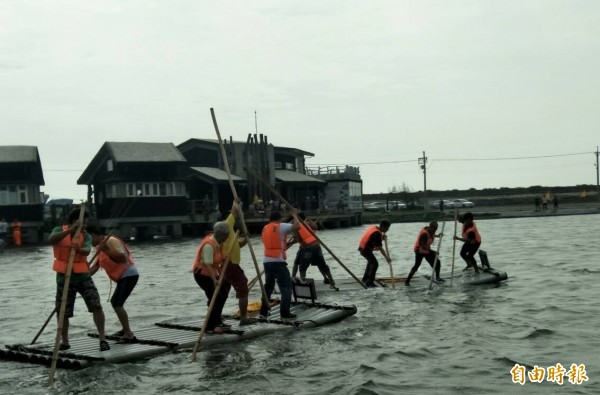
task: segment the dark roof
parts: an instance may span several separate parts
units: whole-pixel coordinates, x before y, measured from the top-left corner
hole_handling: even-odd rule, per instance
[[[187,146],[199,144],[204,144],[215,145],[219,148],[219,143],[217,139],[201,139],[191,138],[182,143],[177,146],[180,148],[185,149]],[[314,153],[295,148],[276,146],[273,145],[274,150],[281,152],[287,152],[300,155],[314,157]],[[245,145],[248,141],[232,141],[236,145],[241,144]],[[226,143],[231,144],[231,142],[227,139]]]
[[[63,206],[64,205],[69,205],[73,204],[73,199],[61,198],[57,199],[53,199],[46,202],[46,205],[52,206],[53,205]]]
[[[31,162],[38,162],[39,158],[38,155],[38,151],[36,146],[0,146],[0,162],[3,163]]]
[[[0,165],[2,165],[2,170],[0,173],[0,182],[9,184],[34,183],[40,185],[45,185],[42,167],[37,147],[35,146],[0,146]]]
[[[275,177],[277,180],[289,183],[320,183],[318,184],[327,183],[325,181],[296,172],[287,170],[275,170]]]
[[[316,155],[315,154],[310,152],[295,148],[288,147],[274,146],[274,150],[279,152],[283,151],[287,151],[295,154],[299,154],[305,156],[313,157]]]
[[[213,181],[223,181],[227,182],[229,181],[228,177],[227,172],[217,168],[207,167],[191,167],[192,171]],[[237,182],[245,180],[240,177],[232,174],[232,181]]]
[[[176,147],[171,143],[154,143],[132,142],[106,142],[104,145],[110,154],[111,158],[117,163],[138,162],[186,162],[186,160]]]
[[[186,163],[187,161],[178,149],[171,143],[121,142],[105,142],[76,182],[81,185],[89,184],[99,169],[108,159],[112,159],[115,165],[122,163]]]

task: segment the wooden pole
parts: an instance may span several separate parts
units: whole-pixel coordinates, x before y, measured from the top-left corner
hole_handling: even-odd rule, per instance
[[[393,270],[392,263],[390,262],[388,262],[389,266],[390,274],[392,285],[392,286],[395,290],[395,284]],[[387,240],[387,234],[384,240],[386,253],[388,257],[391,261],[391,257],[389,253],[388,241]]]
[[[355,280],[358,283],[365,289],[368,287],[354,275],[329,248],[316,234],[308,224],[307,224],[298,217],[294,210],[291,210],[292,214],[295,220],[304,225],[306,229],[329,253]],[[284,203],[288,207],[294,207],[290,203],[285,200],[278,191],[274,189],[271,185],[267,183],[261,178],[260,179],[274,195]]]
[[[30,345],[32,345],[36,342],[38,338],[44,330],[49,322],[56,312],[56,307],[55,307],[50,314],[46,320],[43,325],[37,333],[31,342]]]
[[[225,263],[222,268],[217,284],[209,305],[207,313],[204,320],[197,340],[193,347],[192,360],[194,363],[196,360],[196,355],[204,335],[205,334],[208,321],[213,309],[218,295],[221,288],[227,267],[230,262],[230,254],[233,247],[234,243],[231,243],[226,254],[227,256]],[[239,229],[235,234],[235,239],[237,240],[239,233]]]
[[[263,275],[264,271],[263,269],[262,271],[260,271],[259,275],[258,275],[248,283],[248,289],[251,290],[254,286],[258,280],[258,277]]]
[[[213,123],[218,140],[222,156],[223,156],[224,166],[227,173],[230,186],[234,199],[239,200],[239,198],[233,182],[230,168],[227,156],[224,148],[213,107],[210,110]],[[247,240],[247,244],[254,264],[263,297],[264,300],[268,300],[267,296],[261,276],[256,256],[249,237],[247,227],[245,221],[243,212],[240,207],[239,213],[239,217],[243,233]]]
[[[439,239],[438,243],[438,247],[435,256],[434,264],[432,268],[432,274],[430,280],[429,289],[431,290],[433,286],[433,280],[435,275],[435,271],[438,264],[438,259],[442,241],[446,221],[444,220],[442,227],[441,233],[442,235]]]
[[[59,348],[61,338],[66,307],[67,298],[69,289],[71,273],[76,252],[75,248],[71,247],[69,259],[67,264],[60,308],[58,319],[57,331],[56,335],[50,372],[49,375],[48,385],[52,386],[54,382],[54,376],[56,368]],[[82,204],[80,210],[78,221],[79,221],[76,231],[71,240],[78,240],[82,230],[85,211],[85,204]]]
[[[451,286],[453,285],[453,281],[455,262],[456,241],[457,228],[458,216],[458,212],[456,208],[455,207],[454,226],[454,230],[453,247],[452,256],[451,277]]]

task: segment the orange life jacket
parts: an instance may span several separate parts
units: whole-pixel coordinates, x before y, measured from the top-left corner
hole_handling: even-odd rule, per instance
[[[60,242],[53,244],[54,261],[53,266],[53,270],[59,273],[66,274],[68,262],[71,251],[71,242],[72,236],[67,234]],[[86,273],[89,269],[86,257],[75,252],[72,269],[72,273]],[[83,246],[84,238],[84,232],[79,233],[79,244]],[[63,231],[69,230],[69,226],[65,225],[62,228]]]
[[[412,249],[416,252],[427,254],[429,251],[421,246],[420,241],[421,238],[423,234],[427,234],[427,239],[426,246],[429,248],[433,242],[435,237],[431,235],[428,231],[427,227],[423,227],[419,233],[417,237],[416,241]]]
[[[134,266],[134,262],[131,256],[130,251],[127,246],[122,240],[115,236],[109,236],[114,238],[120,242],[125,249],[126,253],[126,262],[117,262],[111,259],[111,257],[102,250],[98,255],[98,259],[100,267],[104,269],[111,280],[117,282],[121,279],[122,275],[127,271],[128,267]]]
[[[313,244],[318,241],[308,229],[307,227],[311,225],[306,225],[301,223],[299,228],[298,231],[300,238],[299,242],[301,246],[308,246]]]
[[[209,243],[212,247],[214,252],[213,257],[212,267],[214,272],[218,273],[220,265],[224,260],[224,255],[221,248],[217,242],[212,238],[213,234],[208,234],[202,241],[198,249],[192,268],[193,272],[196,273],[200,269],[200,275],[211,276],[206,266],[202,260],[202,252],[204,247]]]
[[[360,240],[359,245],[359,250],[364,250],[366,247],[371,236],[376,232],[380,232],[383,240],[383,232],[381,232],[381,231],[378,226],[373,226],[369,228],[368,228],[363,235]],[[376,247],[373,249],[377,251],[381,249],[380,247]]]
[[[464,227],[467,225],[463,225],[462,238],[467,239],[468,237],[468,233],[473,232],[475,233],[475,240],[477,243],[481,243],[481,237],[479,233],[476,225],[473,221],[472,224],[469,228]]]
[[[283,246],[283,241],[280,235],[280,222],[271,222],[264,226],[262,233],[262,239],[264,246],[264,255],[267,257],[278,258],[283,256],[283,260],[287,258],[286,252]]]

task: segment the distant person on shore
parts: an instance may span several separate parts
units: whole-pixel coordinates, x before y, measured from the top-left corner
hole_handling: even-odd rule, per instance
[[[376,287],[374,282],[379,264],[373,252],[376,251],[380,251],[388,263],[391,263],[391,259],[383,247],[383,243],[387,236],[385,233],[389,230],[391,224],[389,220],[383,219],[378,226],[371,226],[366,230],[360,240],[358,250],[363,257],[367,260],[367,265],[362,280],[367,287]]]
[[[428,226],[422,228],[419,233],[413,248],[415,255],[415,263],[411,269],[405,283],[406,287],[410,285],[410,281],[421,265],[423,258],[425,258],[432,268],[435,266],[435,274],[437,282],[445,282],[440,276],[441,262],[437,256],[437,253],[430,248],[436,237],[443,237],[442,233],[438,234],[434,233],[437,231],[438,225],[437,221],[431,221]],[[437,265],[435,265],[436,259],[437,257]]]
[[[13,239],[13,244],[16,246],[20,246],[22,242],[21,237],[22,236],[21,231],[21,222],[16,218],[15,218],[11,226],[12,227]]]
[[[439,207],[440,211],[444,211],[444,202],[445,201],[441,200],[439,202]]]
[[[2,218],[0,221],[0,239],[6,242],[6,238],[8,230],[8,224],[5,219],[6,218]]]
[[[110,300],[112,306],[121,325],[121,329],[114,335],[121,337],[123,342],[128,343],[138,342],[130,327],[128,314],[124,307],[125,302],[129,298],[139,279],[139,272],[134,263],[130,250],[124,241],[113,235],[106,236],[96,225],[91,225],[86,229],[92,238],[92,244],[95,248],[98,255],[98,263],[90,268],[90,274],[93,275],[101,268],[105,271],[108,277],[117,284],[114,292]]]
[[[454,240],[458,240],[464,243],[459,254],[467,264],[466,270],[472,267],[477,274],[479,274],[479,270],[475,256],[476,252],[479,250],[481,243],[481,237],[477,227],[473,219],[473,213],[468,212],[459,217],[459,222],[463,223],[462,230],[462,237],[454,236]]]
[[[541,210],[541,206],[540,205],[541,200],[538,195],[534,199],[535,207],[535,211],[539,211]]]
[[[558,199],[556,193],[553,198],[553,208],[555,212],[558,208]]]
[[[337,207],[338,212],[344,212],[344,204],[341,198],[340,198],[337,203],[336,207]]]
[[[74,314],[74,306],[77,293],[81,295],[88,309],[93,315],[93,319],[98,331],[100,351],[105,351],[111,349],[105,338],[105,317],[100,300],[100,296],[89,271],[87,257],[91,251],[92,237],[85,230],[87,223],[88,214],[85,212],[81,232],[77,240],[72,240],[79,225],[79,208],[75,208],[69,213],[68,225],[55,227],[48,239],[48,243],[52,244],[54,256],[53,269],[56,273],[56,294],[55,303],[56,311],[59,312],[61,308],[63,290],[65,282],[68,263],[72,248],[75,252],[66,303],[64,321],[62,327],[60,350],[66,350],[70,348],[68,335],[69,329],[69,320]]]
[[[543,195],[542,200],[542,208],[543,210],[547,210],[548,208],[548,204],[547,206],[548,200],[546,196],[547,195]]]

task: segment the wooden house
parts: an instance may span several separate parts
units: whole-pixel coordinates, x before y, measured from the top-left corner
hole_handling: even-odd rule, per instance
[[[79,178],[78,184],[88,185],[88,201],[94,201],[93,207],[100,227],[108,230],[117,229],[119,234],[124,237],[133,236],[137,238],[146,238],[154,236],[168,236],[179,237],[182,233],[182,224],[189,222],[188,199],[184,172],[188,166],[186,160],[172,143],[112,142],[106,142],[100,149]]]
[[[363,186],[359,168],[354,166],[316,166],[314,167],[307,167],[307,174],[327,182],[327,185],[325,189],[323,203],[327,211],[344,212],[363,212]]]
[[[304,174],[306,156],[314,156],[311,153],[294,148],[276,147],[269,143],[265,135],[248,135],[247,142],[224,141],[227,158],[238,193],[248,209],[249,203],[259,200],[266,206],[274,197],[266,184],[271,185],[288,201],[304,209],[306,202],[310,203],[309,207],[319,208],[318,199],[326,185],[325,181]],[[212,213],[218,208],[222,212],[227,211],[231,205],[232,197],[218,140],[190,139],[177,146],[190,165],[188,188],[190,192],[190,199],[197,201],[210,201]]]
[[[40,159],[37,147],[33,146],[0,146],[0,219],[4,218],[10,227],[15,220],[20,221],[22,243],[38,243],[42,237],[44,201],[43,194],[40,189],[45,183]],[[8,231],[9,242],[13,233]]]

